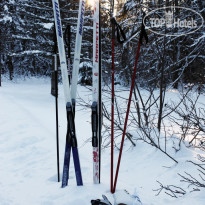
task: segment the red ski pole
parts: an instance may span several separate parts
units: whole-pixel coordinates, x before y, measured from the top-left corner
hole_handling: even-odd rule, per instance
[[[114,153],[114,100],[115,96],[114,89],[114,84],[115,66],[114,62],[115,58],[115,33],[117,30],[117,38],[118,42],[122,44],[125,42],[126,38],[126,37],[121,27],[120,26],[116,21],[114,17],[111,18],[112,28],[112,82],[111,107],[111,185],[110,189],[112,194],[113,192],[113,171]],[[114,0],[113,1],[113,14],[114,12]],[[121,39],[122,37],[122,41]]]
[[[148,38],[145,29],[143,22],[142,25],[140,35],[140,39],[138,45],[136,58],[135,63],[132,79],[132,81],[130,91],[128,103],[126,115],[124,126],[122,137],[120,149],[118,160],[117,167],[116,171],[114,184],[112,192],[113,193],[115,192],[118,176],[120,165],[122,153],[124,142],[125,135],[127,126],[128,119],[130,108],[132,96],[133,91],[135,82],[135,78],[137,69],[137,64],[140,52],[140,49],[142,42],[143,37],[145,37],[147,43],[148,42]]]

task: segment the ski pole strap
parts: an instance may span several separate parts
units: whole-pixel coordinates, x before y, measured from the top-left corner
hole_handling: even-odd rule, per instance
[[[116,27],[117,35],[117,39],[120,44],[123,44],[126,40],[126,36],[120,25],[119,25],[114,17],[111,18],[111,23],[115,25]],[[121,36],[123,39],[124,40],[121,40]]]
[[[144,11],[143,13],[142,24],[141,28],[140,37],[139,42],[140,40],[140,44],[142,44],[143,37],[144,39],[145,37],[146,45],[148,42],[148,37],[146,32],[144,22],[143,24],[143,19],[145,15]]]

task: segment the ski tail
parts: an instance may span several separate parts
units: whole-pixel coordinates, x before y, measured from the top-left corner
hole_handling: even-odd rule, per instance
[[[91,118],[92,124],[92,138],[93,154],[93,181],[95,184],[99,183],[99,151],[98,147],[99,143],[97,132],[98,134],[98,114],[97,110],[98,110],[97,102],[93,102],[91,109],[92,109],[92,114]]]
[[[63,188],[68,185],[69,173],[70,160],[71,150],[71,146],[69,142],[68,141],[67,139],[66,142],[65,150],[64,161],[63,171],[62,182],[62,188]]]
[[[80,166],[80,162],[79,158],[78,149],[77,147],[73,147],[72,150],[74,162],[75,171],[77,184],[78,186],[82,186],[83,184],[81,170]]]
[[[82,176],[80,166],[79,153],[78,155],[77,140],[75,130],[74,114],[73,112],[71,103],[67,103],[66,110],[67,108],[67,114],[68,128],[67,139],[70,144],[71,144],[73,155],[74,164],[76,177],[77,185],[79,186],[83,185],[82,178]]]

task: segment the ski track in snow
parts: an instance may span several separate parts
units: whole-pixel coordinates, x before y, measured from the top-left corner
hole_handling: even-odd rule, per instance
[[[102,198],[102,194],[106,195],[112,204],[114,203],[113,198],[109,191],[110,185],[110,149],[102,150],[102,177],[100,185],[94,185],[92,181],[92,147],[90,142],[85,143],[91,136],[91,129],[90,120],[91,112],[90,108],[78,111],[77,106],[76,119],[76,127],[81,167],[84,186],[78,187],[76,185],[75,175],[73,161],[71,160],[69,185],[62,190],[61,183],[57,183],[56,152],[55,115],[55,101],[54,97],[50,95],[50,79],[38,79],[32,78],[24,81],[21,80],[15,83],[9,82],[2,82],[2,87],[0,87],[0,186],[0,205],[90,205],[90,199]],[[195,171],[184,161],[191,156],[194,157],[195,153],[190,151],[185,146],[183,152],[176,153],[174,157],[181,162],[177,166],[164,155],[149,145],[139,142],[136,147],[130,149],[130,145],[125,145],[123,152],[122,159],[117,186],[117,190],[127,189],[132,195],[135,187],[140,198],[144,205],[201,205],[205,204],[205,193],[203,189],[201,192],[194,192],[186,196],[176,199],[163,195],[156,197],[153,189],[159,188],[156,179],[165,184],[176,184],[180,179],[177,173],[182,173],[186,169],[191,172]],[[62,177],[66,128],[67,127],[64,99],[62,89],[62,84],[58,87],[60,92],[59,99],[59,125],[60,147],[60,168]],[[84,94],[85,88],[78,86],[79,94]],[[115,155],[114,159],[116,164],[118,156],[118,151],[115,151]],[[84,96],[86,101],[89,96]]]

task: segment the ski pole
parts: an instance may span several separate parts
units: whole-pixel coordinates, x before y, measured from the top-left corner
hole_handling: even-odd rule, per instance
[[[110,189],[112,194],[113,192],[113,172],[114,154],[114,104],[115,92],[114,88],[115,66],[114,59],[115,61],[115,37],[116,27],[117,29],[117,39],[120,44],[123,44],[126,39],[126,37],[122,29],[116,21],[114,17],[114,0],[113,1],[113,17],[111,18],[112,28],[112,83],[111,100],[111,184]],[[120,38],[120,33],[123,39],[122,41]]]
[[[115,177],[114,186],[112,192],[113,193],[115,192],[118,176],[120,165],[122,153],[124,142],[125,135],[127,126],[128,119],[130,108],[132,96],[133,91],[135,82],[135,78],[137,69],[137,64],[140,52],[140,48],[142,43],[143,36],[145,39],[147,44],[148,40],[148,39],[143,22],[142,23],[140,35],[140,37],[137,50],[136,58],[134,68],[132,79],[132,81],[130,91],[128,103],[126,115],[124,126],[122,137],[120,149],[118,160],[116,172]]]
[[[57,43],[55,27],[54,25],[54,33],[53,37],[54,45],[54,53],[53,58],[54,56],[53,60],[54,64],[54,90],[53,94],[51,90],[51,94],[54,95],[55,99],[56,115],[56,143],[57,159],[57,170],[58,182],[60,182],[60,173],[59,156],[59,135],[58,118],[58,76],[57,59]]]
[[[101,42],[101,0],[99,0],[99,85],[98,89],[99,87],[99,93],[98,91],[99,97],[99,112],[98,110],[99,116],[99,128],[98,126],[99,132],[99,182],[100,184],[101,176],[101,146],[102,138],[101,134],[102,124],[102,94],[102,66],[101,62],[102,56],[101,51],[102,47]]]
[[[112,28],[112,85],[111,108],[111,186],[110,188],[112,194],[113,192],[112,193],[113,188],[113,170],[114,154],[114,69],[115,63],[114,65],[115,51],[115,24],[112,20],[111,18]],[[113,15],[114,13],[114,0],[113,1]]]
[[[59,157],[59,137],[58,122],[58,78],[57,63],[57,54],[54,55],[55,72],[55,88],[56,94],[55,98],[56,108],[56,140],[57,144],[56,142],[57,150],[57,166],[58,178],[58,182],[60,182],[60,172]]]

